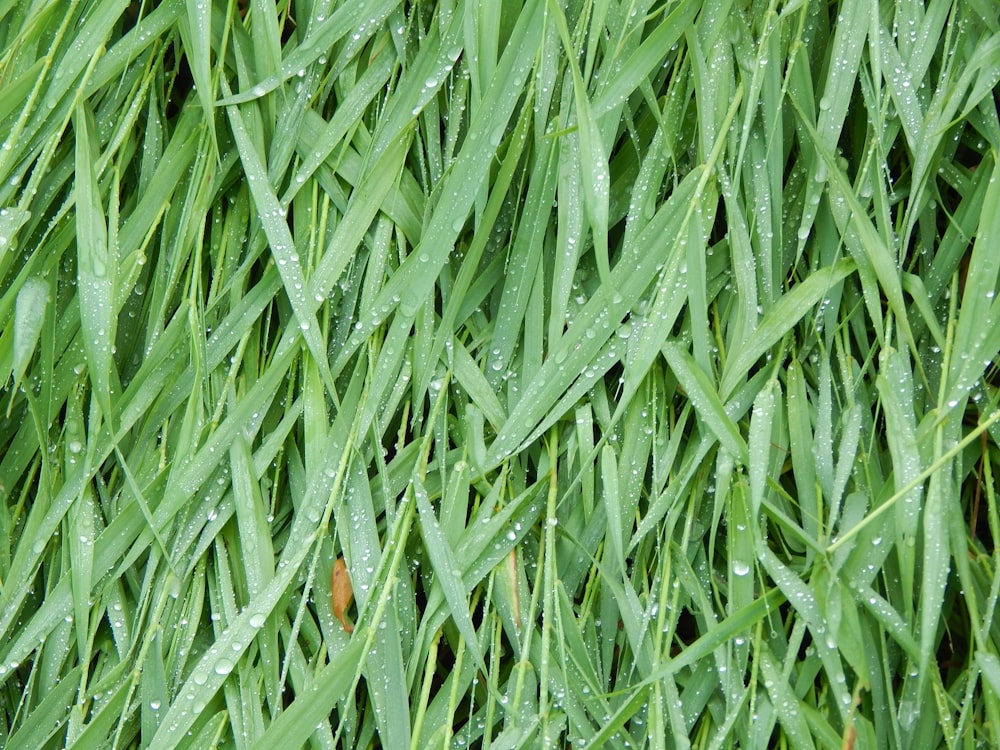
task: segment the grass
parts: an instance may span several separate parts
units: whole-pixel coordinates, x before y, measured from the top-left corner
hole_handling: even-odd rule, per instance
[[[215,0],[0,2],[0,710],[0,745],[13,748],[730,748],[980,748],[1000,744],[1000,511],[998,507],[1000,287],[1000,21],[990,0],[866,0],[462,1]]]

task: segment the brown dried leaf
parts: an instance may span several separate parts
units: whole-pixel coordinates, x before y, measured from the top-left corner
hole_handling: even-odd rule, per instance
[[[343,557],[338,557],[333,566],[331,577],[332,610],[334,615],[341,624],[345,632],[353,634],[354,628],[345,615],[353,600],[353,590],[346,564]]]

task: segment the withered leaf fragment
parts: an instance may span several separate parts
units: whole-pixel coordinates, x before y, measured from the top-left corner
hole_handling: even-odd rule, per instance
[[[335,617],[341,624],[345,632],[353,634],[354,628],[347,618],[345,613],[352,603],[353,597],[353,590],[346,564],[343,557],[338,557],[333,566],[331,577],[332,610]]]

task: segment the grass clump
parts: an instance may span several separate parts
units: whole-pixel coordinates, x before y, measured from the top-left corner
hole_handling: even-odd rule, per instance
[[[402,2],[78,0],[0,4],[0,701],[0,744],[13,748],[530,747],[990,747],[1000,742],[997,509],[1000,228],[999,22],[986,0],[787,2]]]

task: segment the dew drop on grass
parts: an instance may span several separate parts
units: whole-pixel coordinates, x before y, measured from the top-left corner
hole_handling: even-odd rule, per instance
[[[227,675],[233,671],[234,664],[231,660],[222,658],[215,663],[214,670],[217,675]]]

